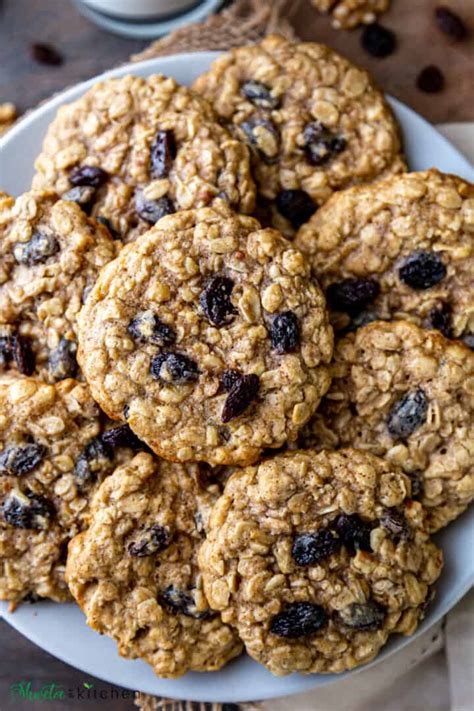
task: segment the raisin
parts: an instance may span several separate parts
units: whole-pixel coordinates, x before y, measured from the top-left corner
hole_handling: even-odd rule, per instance
[[[105,184],[109,179],[109,174],[104,170],[99,167],[84,165],[82,166],[78,166],[72,169],[68,177],[70,184],[74,186],[89,186],[87,187],[97,188]]]
[[[17,368],[20,373],[28,376],[33,374],[35,367],[35,357],[29,340],[18,335],[14,335],[11,339],[11,354]]]
[[[53,66],[60,66],[63,62],[63,58],[59,51],[54,47],[52,45],[43,43],[33,43],[31,46],[31,54],[33,59],[38,63]]]
[[[191,590],[189,593],[170,585],[160,594],[158,598],[160,603],[169,609],[172,613],[176,614],[180,613],[196,619],[205,619],[215,615],[210,609],[199,611],[197,610],[195,601]]]
[[[469,348],[474,351],[474,334],[470,333],[467,333],[463,335],[461,339],[464,344]]]
[[[226,423],[242,414],[256,398],[258,393],[260,384],[258,376],[254,374],[242,375],[231,388],[225,401],[221,416],[222,422]]]
[[[153,225],[166,215],[172,214],[176,211],[173,203],[169,197],[164,196],[156,200],[146,199],[142,191],[138,190],[135,195],[135,208],[138,215],[149,224]]]
[[[443,302],[438,306],[433,307],[430,311],[428,318],[428,324],[430,327],[440,331],[446,338],[452,338],[452,330],[451,323],[452,311],[451,306],[447,303]]]
[[[284,610],[272,618],[270,625],[270,632],[277,636],[292,639],[311,635],[317,632],[323,627],[327,620],[327,616],[325,610],[320,606],[316,604],[307,602],[297,602],[287,606]]]
[[[0,367],[4,367],[10,362],[12,355],[12,350],[11,337],[7,336],[0,336]]]
[[[171,169],[173,161],[176,157],[177,151],[175,136],[172,129],[158,131],[150,149],[150,173],[152,178],[162,178],[167,177]]]
[[[270,334],[272,346],[279,354],[289,353],[295,350],[299,344],[300,340],[300,330],[297,317],[293,311],[287,311],[279,314],[273,319]]]
[[[230,299],[234,284],[232,280],[226,277],[216,275],[211,278],[204,289],[201,293],[199,299],[201,307],[203,311],[210,323],[218,327],[228,324],[233,318],[237,311]]]
[[[50,520],[54,514],[54,509],[51,503],[47,499],[42,496],[36,495],[30,491],[22,492],[14,490],[4,498],[2,510],[3,516],[7,524],[17,528],[30,529],[38,530],[47,528]]]
[[[445,6],[438,6],[435,10],[435,15],[436,23],[441,32],[447,35],[452,39],[456,41],[463,41],[467,36],[468,32],[466,26],[461,18],[449,8]]]
[[[366,25],[362,32],[361,39],[361,44],[364,50],[368,52],[372,56],[378,58],[385,58],[395,51],[397,44],[396,36],[394,32],[384,27],[377,23]]]
[[[395,438],[405,439],[408,437],[426,421],[428,409],[428,402],[424,391],[420,387],[417,390],[407,393],[400,399],[396,402],[390,411],[387,420],[387,426],[389,434]]]
[[[241,379],[242,375],[238,370],[232,369],[231,370],[227,370],[222,373],[221,380],[222,386],[228,393],[236,383]]]
[[[322,165],[327,162],[337,154],[343,152],[347,146],[346,140],[342,137],[337,136],[333,133],[320,121],[314,121],[306,125],[303,132],[304,142],[304,147],[307,159],[310,164],[316,166]]]
[[[280,102],[278,98],[272,95],[270,87],[261,82],[254,80],[248,80],[241,85],[241,93],[252,103],[258,107],[270,110],[278,108]]]
[[[76,358],[77,344],[73,341],[63,338],[55,350],[51,352],[48,361],[48,370],[50,378],[54,381],[58,381],[67,378],[73,378],[77,375],[78,366]]]
[[[45,456],[46,450],[44,446],[32,443],[30,444],[18,445],[8,447],[0,453],[0,475],[6,475],[21,476],[28,473],[36,468],[41,463]]]
[[[151,555],[160,551],[168,547],[171,542],[172,538],[171,534],[168,528],[158,525],[153,525],[143,533],[137,542],[133,542],[128,545],[128,553],[134,557],[143,557]]]
[[[176,334],[173,328],[165,323],[154,314],[152,310],[147,310],[139,313],[131,320],[128,326],[128,331],[135,340],[141,343],[146,343],[148,342],[162,346],[167,346],[173,344],[176,339]]]
[[[150,372],[153,378],[168,383],[181,384],[196,381],[199,376],[199,371],[195,362],[188,357],[182,354],[171,352],[155,355],[151,362]]]
[[[120,239],[120,235],[113,225],[110,219],[100,215],[96,217],[97,222],[104,226],[108,230],[110,234],[113,239]]]
[[[48,258],[52,256],[58,252],[60,248],[58,241],[52,234],[48,232],[36,231],[28,242],[24,243],[17,243],[14,248],[13,252],[16,262],[27,266],[32,266],[46,262]]]
[[[296,229],[309,220],[316,210],[318,206],[314,202],[310,196],[305,191],[298,189],[293,190],[283,190],[277,195],[276,204],[278,210],[282,216],[289,220]]]
[[[111,449],[107,443],[103,441],[102,437],[96,437],[89,442],[79,456],[75,466],[74,473],[79,485],[83,486],[87,485],[101,477],[101,475],[111,467],[112,453]]]
[[[103,432],[101,436],[101,441],[108,447],[113,449],[119,447],[128,447],[134,449],[143,449],[146,445],[137,437],[128,424],[123,424]]]
[[[240,128],[244,133],[251,146],[255,146],[260,153],[262,158],[271,163],[278,153],[280,144],[280,135],[277,127],[269,118],[256,116],[252,116],[240,124]]]
[[[424,251],[415,251],[406,259],[404,264],[399,270],[399,275],[401,280],[410,287],[417,290],[425,290],[439,283],[446,276],[446,267],[443,263],[441,258],[438,254]]]
[[[341,542],[334,532],[327,530],[321,530],[311,533],[304,533],[296,537],[293,542],[292,549],[292,556],[296,563],[301,566],[305,566],[316,565],[329,557],[340,548]]]
[[[344,625],[352,629],[367,631],[373,631],[381,628],[386,617],[387,611],[382,605],[374,601],[369,601],[366,603],[353,603],[339,611],[339,618]]]
[[[337,311],[345,312],[351,315],[355,315],[361,312],[365,307],[376,299],[380,292],[380,286],[377,280],[373,278],[348,278],[339,282],[335,282],[329,285],[326,291],[326,297],[330,308]]]
[[[89,186],[75,186],[62,195],[62,199],[68,201],[73,202],[79,205],[85,214],[90,215],[93,206],[96,193],[96,189]]]
[[[356,514],[347,515],[342,513],[337,519],[335,525],[335,530],[339,536],[342,542],[351,554],[355,554],[358,549],[368,552],[372,551],[370,540],[372,527],[370,523],[364,521]]]
[[[388,532],[390,536],[395,542],[399,542],[401,540],[406,540],[409,536],[409,529],[405,518],[403,514],[395,508],[389,508],[385,510],[380,519],[380,525]]]
[[[426,93],[436,93],[443,90],[445,83],[444,75],[438,67],[434,65],[429,65],[422,69],[418,75],[416,82],[417,88]]]
[[[408,474],[411,482],[411,498],[415,500],[421,499],[423,495],[423,475],[421,471],[416,471]]]

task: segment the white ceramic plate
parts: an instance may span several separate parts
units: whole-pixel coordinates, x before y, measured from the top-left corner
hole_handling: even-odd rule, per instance
[[[216,673],[190,673],[177,680],[158,679],[145,662],[120,659],[112,639],[100,636],[87,627],[80,609],[71,604],[44,603],[20,606],[15,613],[9,613],[5,603],[0,603],[0,615],[20,632],[47,651],[89,675],[97,676],[111,683],[157,695],[201,701],[232,702],[270,698],[304,691],[333,682],[345,675],[292,675],[278,679],[247,657],[242,657]],[[76,86],[59,95],[26,117],[0,141],[0,188],[16,195],[28,189],[33,173],[33,160],[40,150],[43,137],[59,106],[77,98],[95,82],[97,78]],[[474,508],[437,536],[445,555],[446,565],[437,589],[437,596],[417,634],[421,633],[447,613],[474,583]],[[456,173],[474,182],[474,169],[466,159],[428,123],[400,102],[390,100],[403,130],[406,150],[411,169],[420,170],[435,166],[443,171]],[[146,75],[158,72],[173,76],[183,84],[189,84],[207,68],[218,53],[194,53],[163,58],[125,66],[107,73],[103,77],[115,77],[130,73]],[[408,645],[412,638],[396,636],[370,666]]]

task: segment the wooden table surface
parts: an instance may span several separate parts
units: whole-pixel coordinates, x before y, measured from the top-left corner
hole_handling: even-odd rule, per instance
[[[410,105],[433,122],[474,120],[474,0],[445,0],[447,4],[462,15],[471,31],[468,40],[454,45],[435,28],[432,11],[438,3],[431,0],[392,0],[392,9],[381,21],[397,33],[398,51],[384,60],[372,59],[360,47],[360,31],[344,32],[332,30],[328,19],[319,15],[307,2],[301,2],[293,19],[299,35],[306,40],[324,41],[373,72],[384,88]],[[140,51],[148,43],[113,36],[100,30],[81,17],[68,0],[0,0],[0,102],[13,101],[22,113],[57,91],[127,60],[130,54]],[[11,683],[30,678],[35,689],[53,681],[67,688],[82,687],[84,682],[93,683],[96,689],[109,694],[111,686],[92,679],[60,662],[33,645],[0,620],[0,709],[26,711],[32,707],[31,702],[9,701],[9,690]],[[437,64],[446,75],[446,90],[432,96],[416,90],[415,79],[420,69],[429,64]],[[30,56],[30,45],[34,42],[52,43],[65,56],[63,65],[54,67],[36,64]],[[107,708],[107,702],[76,700],[68,700],[67,711],[77,711],[84,708]],[[131,700],[115,698],[110,707],[117,711],[134,708]],[[65,702],[51,703],[43,702],[40,707],[46,711],[66,708]]]

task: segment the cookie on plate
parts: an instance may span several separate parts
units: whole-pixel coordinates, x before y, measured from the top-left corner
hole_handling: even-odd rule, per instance
[[[66,576],[72,593],[86,615],[88,624],[95,630],[109,635],[117,642],[120,654],[129,658],[142,658],[150,664],[157,675],[165,677],[177,677],[189,671],[210,671],[219,669],[242,651],[242,645],[235,631],[221,621],[221,617],[210,609],[202,588],[202,578],[197,563],[197,552],[202,543],[209,511],[217,496],[218,486],[201,484],[201,475],[198,465],[174,464],[140,453],[130,462],[119,468],[101,486],[93,502],[90,528],[72,541],[69,547]]]
[[[254,172],[263,209],[271,211],[274,225],[290,236],[337,190],[353,184],[374,180],[382,176],[403,171],[405,166],[401,153],[399,130],[390,108],[368,74],[325,46],[312,43],[292,43],[278,36],[269,36],[259,44],[235,49],[216,60],[210,70],[195,81],[194,88],[210,100],[219,115],[232,125],[236,134],[250,146],[253,154]]]
[[[424,526],[422,505],[410,500],[410,479],[387,462],[368,453],[347,449],[338,451],[300,451],[284,454],[236,472],[228,481],[210,516],[207,539],[201,548],[199,559],[204,578],[204,588],[211,607],[220,611],[224,621],[235,625],[250,655],[278,675],[294,672],[341,672],[367,662],[374,658],[392,633],[412,634],[423,616],[432,585],[439,576],[442,565],[442,554],[430,540]]]
[[[313,6],[322,13],[331,13],[333,26],[337,29],[351,29],[361,24],[372,24],[376,19],[377,15],[385,12],[388,8],[390,4],[390,0],[311,0]]]
[[[161,75],[154,75],[147,78],[131,76],[105,80],[97,84],[76,101],[61,108],[50,126],[40,155],[35,162],[36,174],[33,180],[34,187],[52,187],[66,199],[77,200],[85,209],[105,222],[114,235],[125,241],[130,241],[146,230],[162,216],[183,209],[206,206],[217,196],[225,198],[237,211],[247,213],[253,210],[256,190],[250,172],[248,150],[220,125],[214,112],[205,100],[188,89]]]
[[[474,345],[474,185],[456,177],[432,170],[393,177],[381,183],[353,188],[335,195],[298,233],[295,244],[310,258],[316,276],[325,290],[336,329],[353,328],[367,321],[377,319],[406,318],[426,327],[439,329],[445,336],[465,339],[468,344]]]
[[[68,599],[69,595],[64,579],[64,571],[67,542],[87,524],[90,496],[104,477],[120,462],[132,456],[132,447],[140,444],[126,426],[104,431],[104,423],[86,385],[69,378],[51,386],[31,378],[3,376],[0,381],[0,599],[9,600],[14,606],[23,599],[50,598],[57,601]]]
[[[399,466],[414,479],[414,493],[426,509],[429,529],[435,531],[447,524],[463,512],[474,498],[474,353],[461,343],[449,341],[436,331],[426,331],[409,322],[373,322],[337,342],[332,371],[332,384],[318,411],[301,433],[299,445],[319,448],[353,446],[384,457],[393,465]]]
[[[298,431],[308,420],[329,386],[328,363],[332,354],[333,342],[322,295],[302,254],[275,229],[262,229],[255,219],[234,214],[222,201],[214,207],[188,211],[165,217],[145,235],[123,249],[119,257],[104,269],[81,312],[79,361],[96,400],[112,419],[126,419],[132,429],[159,455],[172,461],[205,461],[212,465],[252,463],[265,448],[276,448],[296,438]]]
[[[117,248],[108,231],[93,219],[88,218],[76,204],[58,199],[57,195],[48,191],[32,191],[14,199],[0,192],[0,369],[16,368],[22,374],[29,375],[36,373],[43,379],[52,382],[76,375],[76,322],[78,313],[101,268],[117,255]]]

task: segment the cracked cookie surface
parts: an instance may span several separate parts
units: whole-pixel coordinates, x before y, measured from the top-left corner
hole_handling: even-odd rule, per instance
[[[426,509],[429,529],[435,531],[452,521],[465,510],[474,497],[474,353],[460,343],[450,341],[435,331],[426,331],[408,322],[399,321],[390,323],[381,322],[370,324],[337,342],[332,369],[332,384],[317,413],[301,433],[300,445],[319,448],[353,446],[385,457],[391,464],[399,466],[414,479],[419,490],[417,497]]]
[[[439,328],[447,337],[463,338],[469,343],[474,343],[474,185],[456,177],[431,170],[391,178],[376,185],[355,187],[336,195],[297,233],[296,244],[310,259],[316,276],[326,292],[336,330],[352,328],[370,320],[398,318],[407,319],[429,328]]]
[[[199,671],[217,670],[243,650],[235,630],[222,622],[219,615],[211,611],[203,592],[201,575],[197,565],[197,552],[202,542],[209,511],[218,494],[217,486],[201,484],[199,465],[174,464],[140,453],[128,464],[118,468],[102,485],[93,501],[91,527],[70,543],[67,564],[67,580],[73,594],[86,615],[88,624],[94,629],[115,639],[121,655],[131,658],[142,658],[150,664],[158,676],[177,677],[190,670]]]
[[[247,142],[252,151],[255,177],[264,214],[269,212],[274,225],[290,237],[334,191],[347,186],[368,181],[404,170],[398,127],[390,109],[367,73],[323,45],[312,43],[291,43],[281,37],[271,35],[256,45],[235,49],[215,61],[210,70],[195,81],[194,88],[210,100],[218,114],[228,121],[240,139]]]
[[[0,369],[15,368],[24,375],[38,374],[43,380],[52,382],[77,375],[76,352],[77,348],[76,329],[77,317],[88,291],[94,283],[101,268],[117,255],[117,247],[104,227],[89,217],[74,203],[60,200],[55,193],[44,191],[32,191],[14,199],[0,192]]]
[[[3,376],[0,382],[0,599],[8,600],[14,605],[24,599],[50,598],[59,602],[70,598],[64,578],[67,541],[85,527],[87,521],[90,496],[100,482],[118,463],[131,454],[131,449],[114,450],[110,443],[114,435],[108,430],[108,443],[103,437],[104,420],[86,385],[69,378],[51,386],[31,378]]]
[[[250,655],[278,675],[294,672],[341,672],[372,660],[392,633],[412,634],[423,616],[432,585],[439,576],[442,565],[442,554],[429,539],[424,527],[422,504],[409,500],[410,479],[387,462],[367,453],[349,449],[335,452],[299,451],[285,454],[233,473],[210,515],[208,536],[201,549],[199,559],[204,578],[204,588],[211,606],[220,612],[224,621],[235,625]]]
[[[224,197],[237,211],[248,213],[254,209],[255,190],[250,171],[248,150],[221,126],[209,104],[201,97],[167,77],[154,75],[147,78],[130,76],[106,80],[94,86],[78,100],[61,108],[48,130],[42,152],[35,162],[36,172],[33,182],[34,187],[52,187],[60,194],[83,202],[91,214],[106,220],[112,231],[124,241],[132,241],[164,215],[183,209],[206,206],[217,196]]]
[[[301,253],[274,229],[262,229],[255,219],[236,215],[222,202],[214,207],[182,212],[162,219],[151,231],[123,250],[118,258],[104,269],[81,314],[79,360],[96,400],[113,419],[126,419],[134,431],[158,454],[171,461],[206,461],[211,464],[244,464],[254,462],[264,448],[275,448],[295,439],[298,431],[311,416],[329,385],[328,364],[332,354],[332,332],[328,325],[324,299]]]
[[[331,14],[333,26],[337,29],[351,29],[361,24],[370,24],[374,22],[379,14],[384,13],[388,8],[390,4],[390,0],[311,0],[312,5],[321,12]]]

